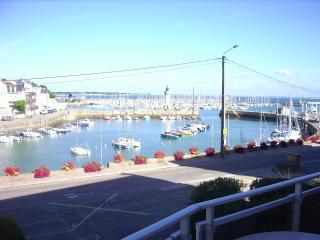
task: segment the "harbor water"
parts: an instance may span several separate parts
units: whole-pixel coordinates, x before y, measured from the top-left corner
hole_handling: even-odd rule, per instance
[[[81,167],[86,163],[92,160],[103,163],[104,165],[113,160],[114,155],[119,152],[127,160],[136,155],[143,155],[147,157],[153,157],[154,153],[159,150],[163,151],[167,155],[172,155],[177,150],[188,152],[189,147],[198,147],[200,151],[204,151],[208,147],[212,146],[219,151],[220,145],[220,119],[218,110],[201,110],[200,114],[202,122],[210,125],[210,129],[192,136],[186,136],[181,139],[173,140],[161,139],[159,134],[165,130],[181,128],[191,120],[167,120],[163,121],[159,120],[136,120],[125,121],[94,119],[94,127],[86,128],[82,128],[77,131],[52,137],[46,136],[37,140],[24,140],[10,144],[0,144],[0,165],[1,175],[4,175],[4,169],[9,166],[19,167],[22,172],[31,172],[38,166],[46,166],[53,170],[58,170],[66,161],[71,160],[77,167]],[[260,121],[251,120],[229,119],[229,146],[233,146],[242,142],[244,143],[259,137]],[[125,149],[117,149],[112,146],[112,141],[119,137],[124,137],[140,139],[141,143],[141,148],[133,150]],[[70,152],[70,148],[76,146],[88,147],[91,151],[91,156],[75,156]],[[275,122],[262,123],[262,128],[272,130],[275,126]]]

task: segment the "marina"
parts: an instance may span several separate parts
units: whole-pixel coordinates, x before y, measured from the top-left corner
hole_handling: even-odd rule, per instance
[[[187,152],[190,147],[196,147],[203,151],[208,147],[219,148],[220,124],[219,111],[207,110],[200,111],[201,122],[211,126],[209,129],[190,136],[184,136],[178,139],[166,138],[161,138],[161,133],[168,129],[177,129],[182,128],[187,124],[193,124],[192,120],[185,119],[179,120],[158,120],[154,119],[146,120],[141,119],[136,121],[130,120],[124,121],[97,119],[91,119],[95,125],[91,127],[80,128],[65,134],[58,134],[54,136],[44,135],[40,138],[24,139],[20,142],[16,142],[12,144],[1,144],[0,147],[2,153],[0,159],[0,168],[3,169],[8,166],[15,166],[20,168],[22,172],[31,172],[38,166],[44,165],[53,170],[60,169],[63,163],[69,160],[75,163],[76,167],[81,167],[90,160],[101,161],[105,165],[113,160],[114,155],[120,153],[127,161],[137,155],[143,155],[147,157],[152,157],[155,152],[159,150],[163,151],[167,155],[172,155],[175,151],[179,150]],[[230,119],[229,126],[229,145],[233,146],[241,142],[241,133],[249,140],[258,137],[259,121]],[[114,148],[113,141],[124,136],[131,139],[140,139],[141,147],[133,148]],[[71,153],[70,148],[75,146],[75,139],[77,138],[77,147],[82,147],[90,150],[92,155],[77,155]],[[268,123],[270,129],[275,128],[275,123]]]

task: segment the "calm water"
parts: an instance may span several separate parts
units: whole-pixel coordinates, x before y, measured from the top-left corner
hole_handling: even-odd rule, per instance
[[[25,140],[19,143],[15,143],[11,145],[3,144],[0,145],[0,174],[3,174],[3,169],[8,166],[13,166],[20,167],[22,172],[30,172],[39,165],[43,165],[47,166],[51,169],[60,169],[61,165],[68,160],[73,161],[79,168],[90,160],[95,160],[100,162],[101,143],[100,138],[102,131],[102,157],[104,165],[112,159],[119,149],[112,148],[112,140],[118,137],[133,137],[141,140],[142,147],[138,150],[120,150],[121,154],[127,159],[139,154],[150,157],[158,150],[164,151],[167,155],[172,155],[174,151],[179,150],[187,152],[190,147],[197,147],[202,150],[212,145],[212,139],[215,149],[219,149],[220,135],[220,119],[217,111],[201,111],[202,121],[208,124],[213,124],[213,128],[205,132],[178,140],[173,140],[169,141],[160,138],[160,132],[170,127],[173,129],[177,127],[181,127],[187,122],[183,120],[179,121],[142,120],[134,121],[116,121],[94,120],[95,126],[91,128],[82,128],[78,133],[74,132],[54,137],[44,137],[38,140]],[[242,142],[241,141],[241,131],[243,136],[248,141],[259,137],[260,121],[254,121],[230,119],[229,124],[229,133],[230,147]],[[75,146],[77,137],[78,146],[89,147],[92,153],[90,157],[77,157],[71,154],[70,147]],[[275,128],[275,123],[267,122],[269,130]]]

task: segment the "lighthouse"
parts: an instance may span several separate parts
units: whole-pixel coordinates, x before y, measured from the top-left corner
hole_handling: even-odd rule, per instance
[[[165,101],[164,110],[170,110],[171,108],[171,103],[170,94],[168,86],[167,85],[165,92],[164,90]]]

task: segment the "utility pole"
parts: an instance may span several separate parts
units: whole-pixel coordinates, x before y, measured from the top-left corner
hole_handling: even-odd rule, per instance
[[[239,47],[239,45],[234,45],[234,46],[223,53],[222,60],[222,85],[221,104],[221,136],[220,134],[221,139],[220,143],[221,149],[221,157],[224,158],[225,154],[225,150],[226,138],[228,133],[226,128],[225,125],[226,112],[225,99],[225,76],[224,72],[225,56],[226,53],[235,48]]]
[[[225,152],[225,147],[226,137],[227,131],[225,127],[225,117],[226,113],[225,108],[225,85],[224,72],[225,56],[222,56],[222,85],[221,102],[221,114],[222,112],[221,121],[221,157],[224,158]]]

